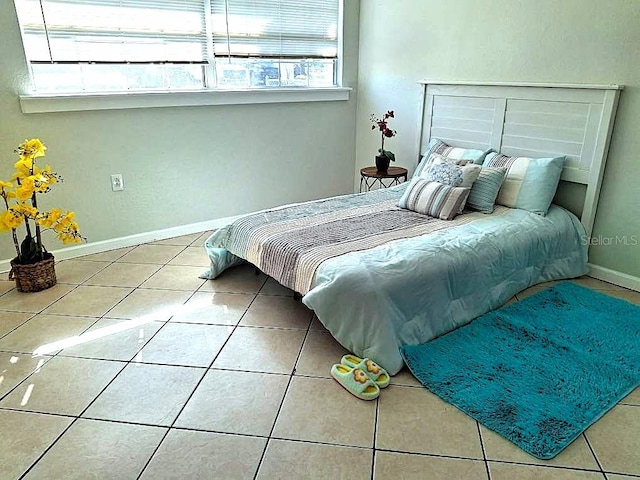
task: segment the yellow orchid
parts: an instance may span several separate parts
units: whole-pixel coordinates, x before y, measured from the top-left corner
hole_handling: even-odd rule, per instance
[[[0,231],[6,231],[17,228],[21,225],[24,220],[24,216],[12,209],[10,209],[0,213]]]
[[[13,165],[16,170],[15,174],[14,172],[14,177],[20,178],[31,174],[34,167],[33,159],[31,156],[21,155],[20,159]]]
[[[45,152],[47,148],[38,138],[33,138],[35,139],[25,140],[18,148],[18,153],[24,156],[28,156],[35,159],[41,157],[45,156]]]
[[[4,198],[5,200],[6,201],[10,199],[15,198],[15,192],[13,189],[13,184],[10,182],[5,182],[0,180],[0,196]]]
[[[4,203],[6,210],[0,214],[0,231],[6,231],[13,230],[13,240],[17,255],[14,261],[22,265],[35,263],[53,257],[46,250],[42,244],[42,230],[53,229],[63,244],[78,243],[84,241],[84,237],[80,234],[78,225],[75,221],[75,213],[68,211],[63,214],[61,209],[54,208],[49,211],[38,211],[37,194],[50,191],[51,185],[61,182],[62,178],[47,165],[40,169],[35,163],[38,158],[45,156],[47,148],[38,138],[23,141],[19,146],[16,151],[20,158],[14,163],[15,171],[10,182],[0,181],[0,202]],[[22,243],[18,242],[15,230],[24,223],[26,224],[27,235]],[[29,225],[29,220],[34,221],[35,225],[35,235]]]
[[[9,211],[5,211],[0,213],[0,232],[5,232],[11,230],[11,228],[7,223],[7,218],[6,218],[10,213]]]
[[[31,175],[20,179],[20,185],[16,188],[16,193],[19,200],[24,201],[31,197],[35,193],[46,193],[49,189],[49,179],[42,175]]]
[[[58,234],[58,238],[65,244],[71,244],[80,243],[84,240],[77,230],[69,230],[71,231],[62,232]]]
[[[54,227],[54,230],[58,233],[65,232],[74,224],[73,220],[75,217],[75,213],[67,211],[64,217],[62,217]]]
[[[36,168],[36,169],[33,174],[39,174],[45,179],[48,184],[56,184],[59,179],[59,175],[58,177],[57,173],[51,171],[51,169],[50,165],[46,165],[44,169],[42,170]]]
[[[6,190],[2,189],[1,191],[0,189],[0,197],[4,198],[6,203],[9,200],[16,198],[16,193],[14,189],[10,190]]]
[[[51,228],[60,218],[62,214],[61,209],[53,208],[50,212],[46,212],[40,213],[37,219],[37,223],[41,226],[45,228]]]
[[[73,219],[75,216],[75,212],[67,212],[64,217],[61,218],[58,223],[54,226],[54,230],[58,233],[58,237],[64,244],[79,243],[84,240],[83,239],[79,232],[79,226]]]
[[[28,217],[34,219],[36,218],[38,214],[38,210],[35,208],[25,203],[19,203],[11,208],[13,210],[22,214],[23,215]]]
[[[25,201],[31,198],[34,192],[36,191],[34,183],[31,180],[30,182],[26,182],[17,187],[15,192],[17,197],[19,201]]]
[[[34,181],[35,191],[39,193],[44,193],[50,190],[49,184],[54,182],[50,182],[49,178],[41,174],[33,175]]]

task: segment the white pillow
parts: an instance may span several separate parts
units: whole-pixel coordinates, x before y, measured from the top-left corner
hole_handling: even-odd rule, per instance
[[[419,177],[429,180],[437,182],[455,187],[466,188],[470,189],[478,177],[481,171],[482,166],[463,160],[452,160],[436,154],[432,154],[429,166],[423,170]]]

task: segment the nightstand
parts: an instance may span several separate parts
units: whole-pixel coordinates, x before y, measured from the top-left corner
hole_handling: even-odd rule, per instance
[[[371,166],[369,167],[365,167],[360,170],[361,177],[360,182],[360,192],[366,191],[370,191],[373,187],[377,185],[381,188],[386,188],[397,185],[407,181],[408,175],[407,169],[402,167],[389,167],[387,172],[378,172],[376,166]]]

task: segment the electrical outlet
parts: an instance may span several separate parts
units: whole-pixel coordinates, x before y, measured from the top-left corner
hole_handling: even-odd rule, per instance
[[[124,187],[123,178],[122,174],[112,174],[111,177],[111,183],[112,191],[120,191],[124,190]]]

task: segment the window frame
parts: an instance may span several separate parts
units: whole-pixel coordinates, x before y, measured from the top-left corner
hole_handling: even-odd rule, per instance
[[[90,93],[68,94],[28,94],[19,96],[22,112],[26,114],[83,111],[132,109],[141,108],[205,106],[311,102],[348,101],[352,87],[318,87],[310,88],[292,87],[278,88],[265,88],[222,90],[207,89],[183,91],[155,91],[106,93],[102,94]]]
[[[24,56],[29,73],[28,91],[19,95],[22,113],[39,113],[167,107],[255,104],[339,101],[348,101],[352,88],[343,86],[344,76],[344,20],[345,0],[338,0],[338,22],[337,57],[335,61],[335,77],[336,85],[307,87],[292,86],[235,88],[220,88],[215,80],[216,76],[215,57],[212,52],[213,46],[212,26],[210,16],[206,15],[207,43],[207,52],[211,61],[203,65],[203,87],[199,89],[161,89],[114,91],[95,91],[39,93],[34,88],[34,76],[25,50]],[[211,11],[211,0],[205,0],[205,11]]]

